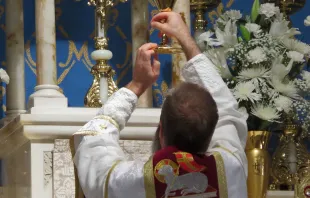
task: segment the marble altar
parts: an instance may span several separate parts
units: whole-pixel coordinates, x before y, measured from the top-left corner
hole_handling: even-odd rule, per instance
[[[22,114],[16,117],[0,129],[0,157],[3,161],[3,168],[4,176],[3,185],[0,189],[0,198],[75,198],[75,183],[74,172],[69,143],[70,136],[95,115],[98,109],[84,108],[37,108],[32,110],[30,114]],[[121,133],[121,138],[120,143],[127,155],[129,159],[137,159],[146,161],[151,153],[151,141],[159,121],[160,109],[150,108],[142,108],[135,111],[129,121],[127,126]],[[293,192],[280,192],[274,191],[268,193],[268,198],[293,198]]]

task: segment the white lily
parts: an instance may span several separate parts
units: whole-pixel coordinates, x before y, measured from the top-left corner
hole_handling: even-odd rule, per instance
[[[215,38],[211,38],[215,35],[214,34],[213,32],[208,31],[206,32],[205,32],[201,34],[197,37],[197,43],[199,46],[203,44],[209,46],[213,47],[214,46],[222,46],[220,45],[224,44],[217,39]]]
[[[220,30],[217,26],[216,31],[216,36],[219,42],[223,43],[223,46],[226,47],[230,47],[236,45],[238,43],[237,36],[237,27],[234,21],[233,23],[232,20],[230,20],[226,23],[224,31]]]
[[[226,54],[223,48],[218,48],[216,49],[211,49],[206,51],[205,54],[212,62],[217,70],[221,76],[223,78],[224,78],[228,79],[232,77],[232,75],[230,71],[227,63],[227,59]]]
[[[304,25],[307,27],[310,26],[310,15],[308,16],[307,17],[304,21]]]
[[[293,64],[290,64],[286,67],[283,63],[282,65],[283,57],[284,56],[280,56],[278,57],[273,61],[271,71],[272,71],[272,75],[277,77],[278,79],[282,81],[289,73],[291,71],[292,67]]]
[[[282,94],[291,98],[299,98],[298,91],[298,90],[294,82],[290,81],[287,83],[283,83],[282,80],[279,79],[275,76],[274,75],[271,79],[271,83],[275,90]]]
[[[289,28],[289,21],[281,20],[283,21],[276,21],[272,22],[269,33],[274,37],[283,39],[290,38],[293,36],[301,34],[301,32],[296,28]]]
[[[7,73],[4,69],[0,68],[0,80],[3,82],[7,84],[9,84],[10,80],[10,78]]]
[[[294,39],[282,39],[281,41],[285,47],[293,51],[296,51],[305,55],[306,55],[310,54],[310,46],[298,40]]]
[[[287,55],[292,61],[297,62],[303,63],[305,61],[304,56],[304,55],[296,51],[291,51],[287,52]]]

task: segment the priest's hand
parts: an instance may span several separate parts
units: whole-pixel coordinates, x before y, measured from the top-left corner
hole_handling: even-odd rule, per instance
[[[157,44],[151,43],[147,43],[140,47],[137,52],[135,65],[133,73],[133,78],[131,82],[127,85],[127,88],[134,92],[138,97],[142,95],[148,87],[150,87],[157,79],[160,73],[160,63],[158,59],[157,55],[154,50],[157,46]]]
[[[161,12],[153,17],[151,22],[151,26],[156,29],[158,29],[165,34],[170,37],[174,37],[178,39],[178,40],[182,40],[184,37],[189,38],[191,38],[191,35],[189,29],[180,14],[173,12]]]
[[[162,12],[154,16],[151,22],[152,27],[159,30],[165,34],[170,37],[175,37],[179,42],[182,47],[185,54],[188,60],[192,59],[192,58],[201,53],[195,41],[192,37],[189,29],[180,14],[173,12]]]

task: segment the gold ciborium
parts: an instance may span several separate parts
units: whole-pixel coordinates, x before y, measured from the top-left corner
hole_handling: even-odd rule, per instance
[[[172,54],[181,53],[183,52],[181,48],[169,46],[169,40],[166,34],[162,34],[162,38],[161,42],[156,50],[157,53],[162,54]],[[160,12],[167,12],[172,11],[173,8],[176,1],[177,0],[153,0],[154,3]],[[162,21],[163,24],[166,21]]]

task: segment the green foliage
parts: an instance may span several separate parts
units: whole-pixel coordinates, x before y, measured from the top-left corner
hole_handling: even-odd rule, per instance
[[[251,38],[251,34],[250,33],[244,25],[240,25],[240,30],[241,34],[245,41],[249,41]]]
[[[259,0],[255,0],[252,7],[251,15],[251,19],[253,23],[255,22],[259,14],[260,7],[260,3]]]

